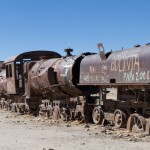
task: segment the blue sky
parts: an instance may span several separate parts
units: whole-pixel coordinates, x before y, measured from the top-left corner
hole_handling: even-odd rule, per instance
[[[150,0],[0,0],[0,60],[4,60],[8,57],[27,51],[43,49],[44,50],[52,50],[64,55],[64,49],[69,47],[74,49],[74,55],[89,51],[92,52],[98,52],[97,45],[98,42],[102,42],[104,46],[106,51],[115,50],[121,49],[122,47],[127,48],[133,47],[134,45],[139,44],[143,45],[150,42]]]

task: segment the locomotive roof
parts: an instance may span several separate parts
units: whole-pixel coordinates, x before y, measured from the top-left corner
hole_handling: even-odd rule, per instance
[[[10,57],[4,62],[5,64],[11,62],[20,61],[24,59],[38,60],[42,57],[45,57],[49,59],[52,58],[59,58],[62,56],[58,53],[53,51],[40,50],[36,50],[38,51],[33,51],[25,52],[21,54],[14,56]]]

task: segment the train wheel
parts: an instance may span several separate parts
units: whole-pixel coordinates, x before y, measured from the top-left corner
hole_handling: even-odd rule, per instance
[[[100,109],[102,108],[96,107],[93,109],[92,116],[93,122],[96,124],[102,124],[102,122],[104,118],[104,112]]]
[[[145,131],[146,121],[146,119],[142,116],[136,113],[131,115],[130,115],[129,119],[128,117],[127,128],[128,130],[134,132],[140,132]]]
[[[126,114],[122,111],[120,109],[116,109],[114,113],[114,119],[115,127],[118,128],[125,127],[126,123]]]

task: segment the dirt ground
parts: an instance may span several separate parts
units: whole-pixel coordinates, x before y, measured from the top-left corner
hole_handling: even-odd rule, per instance
[[[60,123],[58,124],[46,119],[26,115],[22,115],[13,114],[4,110],[0,110],[0,150],[130,150],[128,149],[137,150],[148,150],[150,147],[150,136],[143,134],[138,134],[134,135],[130,133],[125,130],[116,130],[111,127],[101,127],[97,125],[89,124],[80,124],[76,121],[69,123]]]

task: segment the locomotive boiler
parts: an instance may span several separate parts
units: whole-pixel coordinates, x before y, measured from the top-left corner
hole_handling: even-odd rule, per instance
[[[111,87],[120,86],[128,88],[133,88],[149,89],[150,87],[149,85],[150,81],[150,68],[149,63],[150,49],[150,45],[147,45],[143,47],[137,47],[129,49],[116,51],[107,53],[106,55],[102,55],[103,51],[100,51],[100,54],[93,55],[85,57],[81,64],[80,69],[80,84],[84,85],[91,84],[95,85],[100,85],[103,87]]]
[[[30,69],[28,77],[31,89],[37,94],[41,95],[55,99],[62,99],[66,97],[75,97],[81,95],[82,95],[82,93],[77,86],[77,85],[79,81],[79,75],[80,61],[81,61],[83,57],[82,55],[78,56],[72,56],[70,52],[71,51],[73,51],[71,49],[67,49],[68,55],[64,57],[58,58],[49,59],[45,58],[42,57],[41,60],[40,60],[34,64],[32,68]],[[30,64],[31,63],[27,64],[30,65]]]

